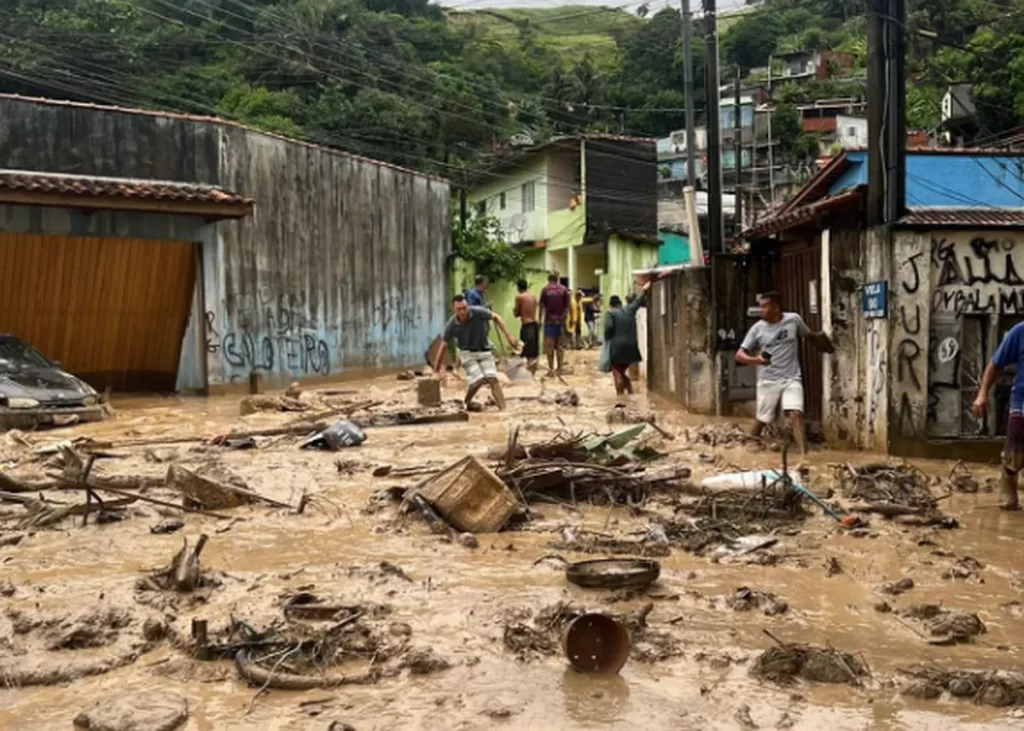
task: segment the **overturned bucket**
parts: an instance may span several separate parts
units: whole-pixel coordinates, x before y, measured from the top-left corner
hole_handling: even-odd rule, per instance
[[[614,619],[606,615],[597,613],[588,613],[579,617],[568,626],[563,637],[563,649],[572,667],[581,672],[618,673],[627,661],[630,650],[630,641],[629,634],[625,627]]]

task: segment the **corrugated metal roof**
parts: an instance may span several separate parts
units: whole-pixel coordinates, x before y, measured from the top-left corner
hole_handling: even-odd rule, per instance
[[[827,211],[854,205],[859,201],[863,194],[863,189],[859,187],[833,196],[816,201],[793,210],[776,216],[743,232],[740,237],[749,241],[754,239],[767,237],[813,220],[820,214]]]
[[[251,200],[237,194],[226,191],[214,186],[168,181],[151,181],[123,178],[115,178],[59,174],[19,170],[0,170],[0,191],[67,195],[184,202],[198,202],[210,204],[239,205],[252,205]]]
[[[907,214],[898,222],[902,225],[919,227],[949,227],[953,226],[969,228],[1024,228],[1024,208],[1012,209],[915,207],[909,209]]]

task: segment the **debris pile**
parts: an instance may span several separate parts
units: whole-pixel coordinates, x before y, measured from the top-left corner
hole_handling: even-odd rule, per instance
[[[726,605],[734,611],[741,612],[757,609],[767,616],[774,616],[782,614],[788,611],[788,603],[778,598],[775,594],[751,589],[747,587],[741,587],[726,598]]]
[[[987,629],[977,614],[951,610],[934,604],[918,604],[898,612],[898,616],[909,622],[909,626],[933,645],[948,645],[973,642],[975,637],[985,633]]]
[[[792,684],[798,678],[814,682],[829,683],[843,683],[859,685],[862,677],[869,675],[869,671],[865,663],[856,656],[842,652],[831,647],[820,647],[809,645],[780,643],[779,646],[769,648],[758,657],[751,669],[751,673],[754,677],[782,685]]]
[[[937,507],[937,501],[930,488],[928,476],[916,468],[908,464],[892,465],[882,463],[854,467],[850,465],[844,465],[838,468],[842,493],[847,499],[860,501],[877,506],[891,506],[911,509],[915,513],[933,510]],[[901,511],[895,511],[887,517],[897,517]],[[883,510],[873,511],[884,515]]]
[[[902,693],[909,696],[927,699],[935,699],[947,691],[952,697],[972,700],[976,703],[999,707],[1024,706],[1024,674],[999,670],[987,671],[962,670],[946,671],[934,666],[917,665],[899,670],[910,679],[902,688]]]

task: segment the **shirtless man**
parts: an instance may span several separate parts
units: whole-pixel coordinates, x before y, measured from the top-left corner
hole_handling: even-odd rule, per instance
[[[528,282],[522,279],[517,282],[518,293],[515,299],[513,315],[521,320],[520,340],[523,344],[522,356],[527,360],[528,370],[532,373],[536,373],[539,355],[539,326],[537,320],[537,299],[528,289]]]

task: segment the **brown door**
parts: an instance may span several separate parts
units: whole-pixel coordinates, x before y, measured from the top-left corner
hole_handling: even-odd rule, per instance
[[[773,274],[775,286],[782,296],[784,310],[798,313],[813,332],[821,331],[820,298],[820,283],[821,261],[820,242],[816,241],[783,244]],[[801,339],[800,344],[800,358],[805,394],[805,412],[808,422],[821,423],[823,392],[821,354]]]
[[[175,389],[181,346],[193,294],[196,266],[195,245],[187,242],[7,234],[0,234],[0,332],[13,334],[34,345],[43,354],[99,390],[130,391],[171,391]]]

